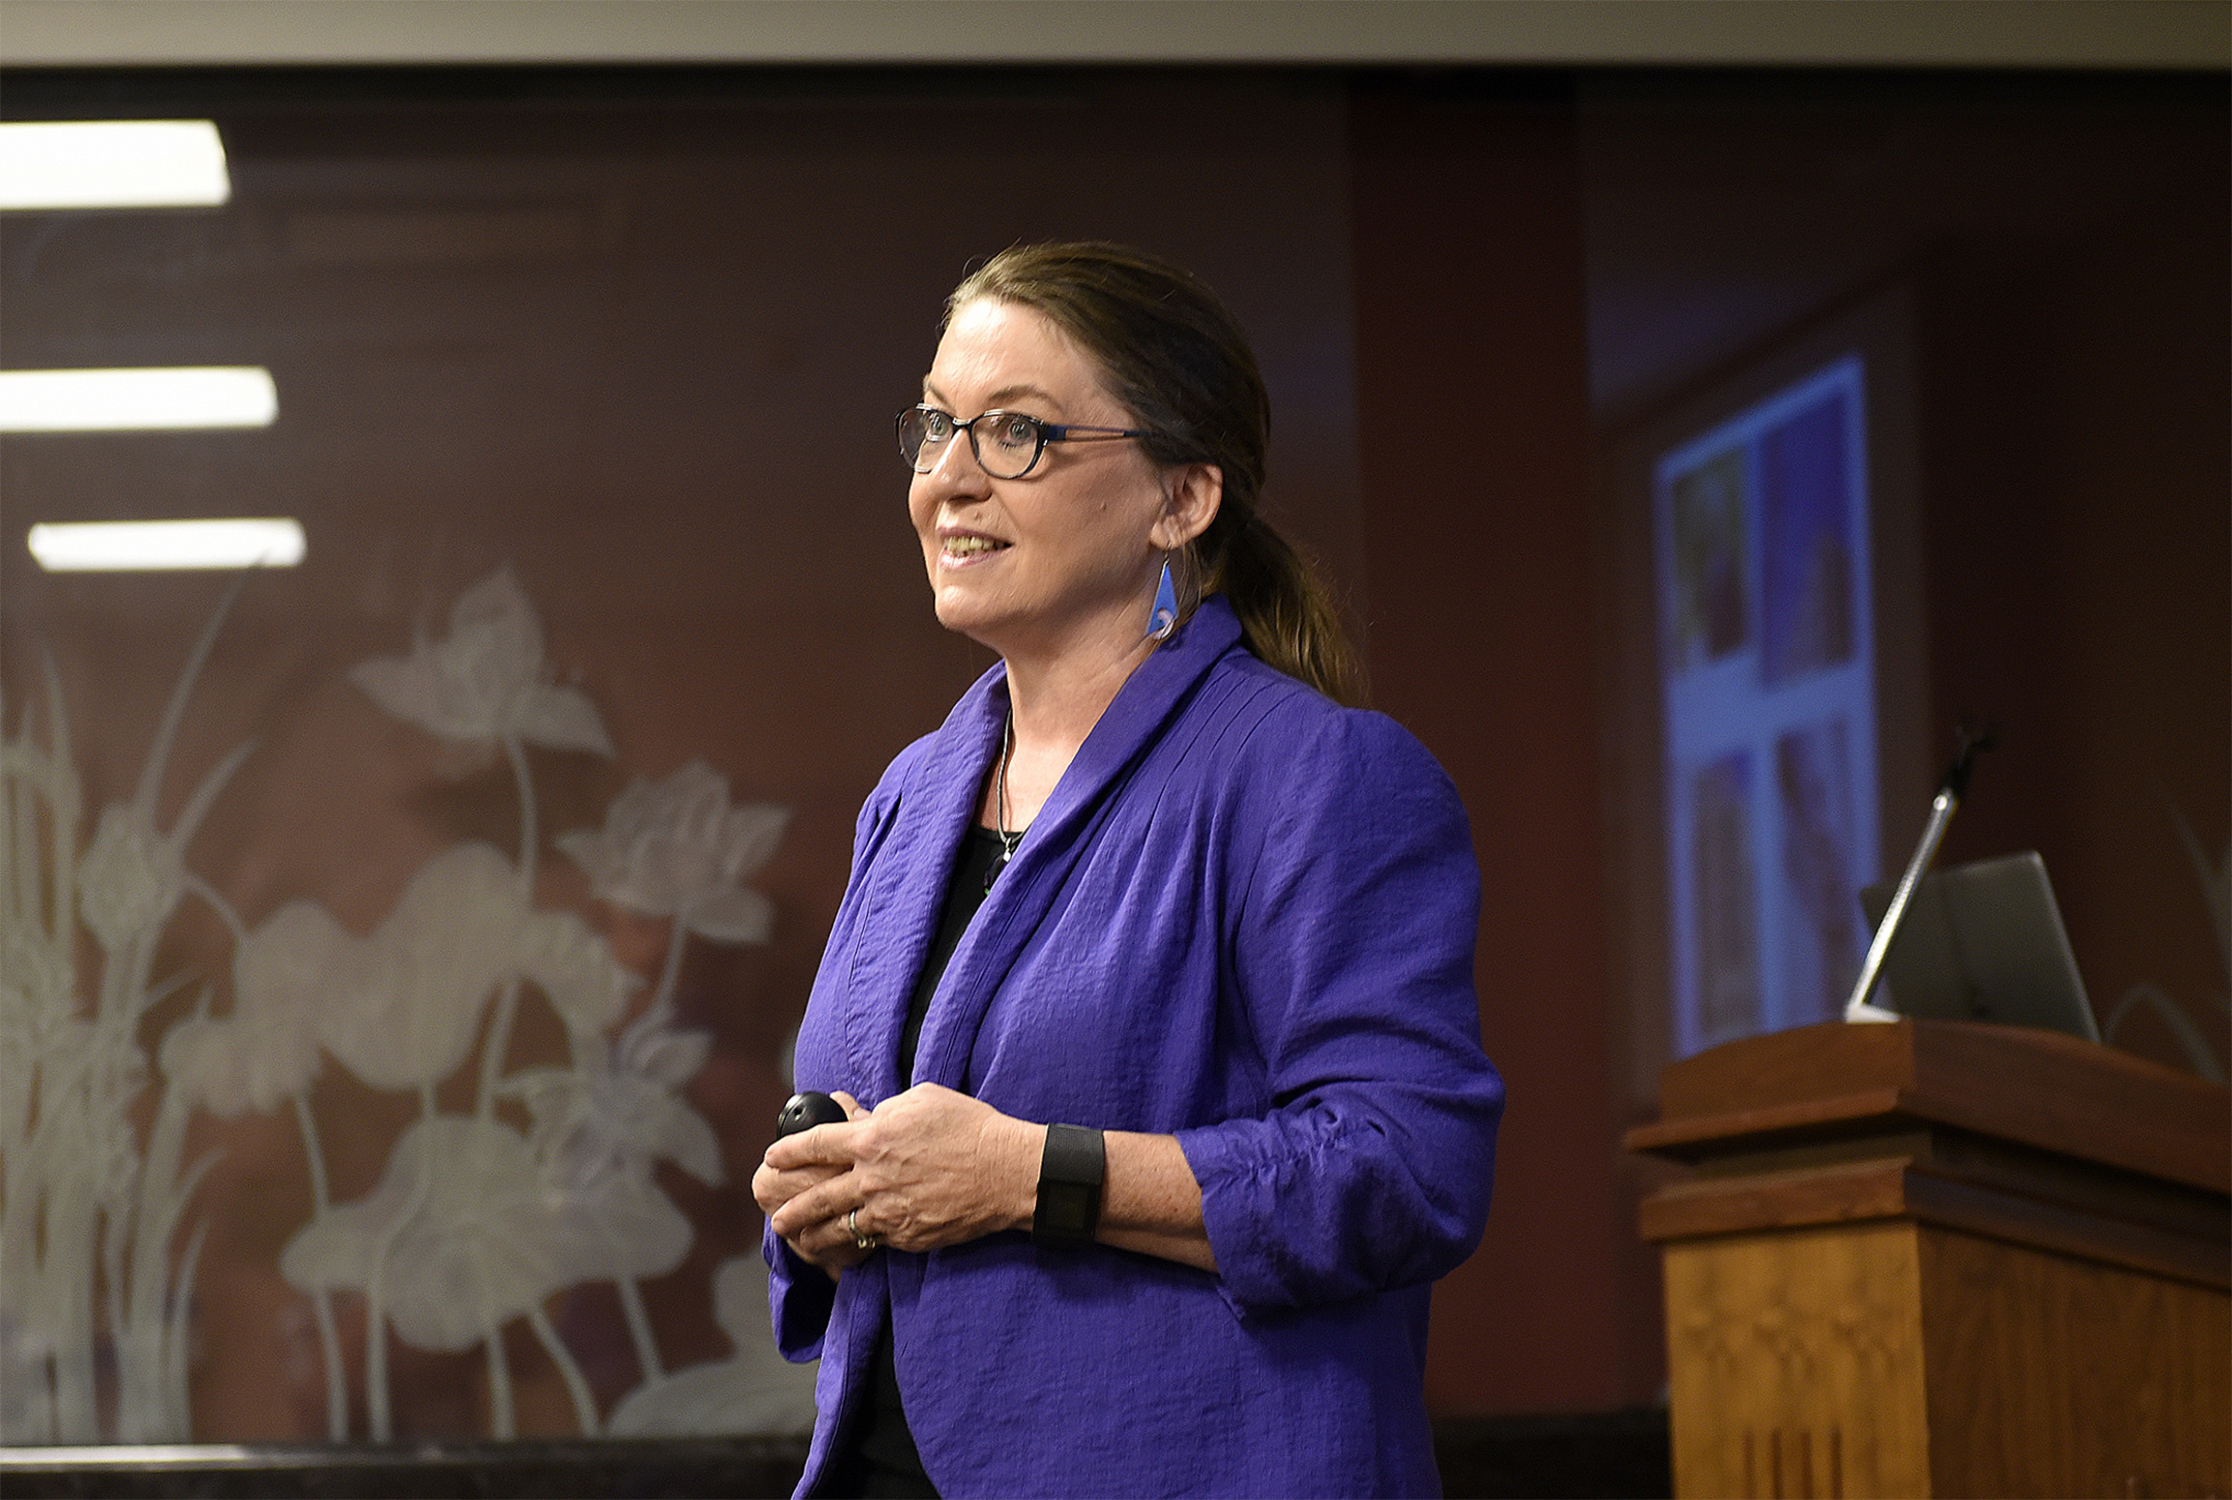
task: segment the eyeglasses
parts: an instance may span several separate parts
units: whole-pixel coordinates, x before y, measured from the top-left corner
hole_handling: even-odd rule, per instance
[[[1050,424],[1020,413],[992,410],[964,422],[937,407],[918,405],[897,414],[897,434],[901,456],[916,473],[929,473],[956,432],[966,432],[978,464],[993,478],[1018,479],[1031,472],[1050,443],[1111,440],[1152,436],[1147,430],[1076,424]]]

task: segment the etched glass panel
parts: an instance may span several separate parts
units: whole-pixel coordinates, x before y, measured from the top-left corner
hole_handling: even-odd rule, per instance
[[[217,120],[231,197],[207,208],[32,211],[0,216],[0,363],[6,370],[201,367],[266,371],[274,402],[215,427],[7,432],[0,455],[0,1443],[799,1433],[811,1422],[813,1372],[774,1353],[750,1178],[788,1089],[786,1050],[846,878],[856,811],[893,754],[936,725],[990,656],[935,623],[889,423],[919,392],[944,294],[975,260],[1020,237],[1080,232],[1149,244],[1199,270],[1249,321],[1282,419],[1278,510],[1319,553],[1354,555],[1354,401],[1339,83],[1237,81],[1206,92],[1124,74],[1063,97],[918,79],[518,73],[9,79],[10,115],[104,109]],[[293,567],[51,572],[25,545],[33,525],[210,518],[293,519],[303,542]],[[996,138],[1036,207],[992,226],[966,192],[894,204],[924,139]],[[1184,118],[1150,141],[1139,121]]]

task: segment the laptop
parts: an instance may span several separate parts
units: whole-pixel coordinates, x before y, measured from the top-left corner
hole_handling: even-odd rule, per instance
[[[1908,905],[1872,999],[1875,1006],[1909,1017],[1993,1022],[2060,1031],[2098,1042],[2099,1032],[2040,855],[2030,851],[1926,874]],[[1865,889],[1859,897],[1872,931],[1880,925],[1895,886],[1885,882]]]

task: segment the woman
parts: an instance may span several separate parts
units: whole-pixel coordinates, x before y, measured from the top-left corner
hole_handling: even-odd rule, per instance
[[[1415,1494],[1438,1490],[1421,1388],[1429,1285],[1471,1252],[1485,1221],[1501,1083],[1480,1050],[1472,971],[1479,879],[1456,793],[1423,747],[1388,719],[1338,706],[1349,670],[1335,619],[1303,564],[1255,512],[1268,438],[1268,402],[1243,333],[1209,291],[1183,271],[1117,246],[1045,244],[1002,253],[955,290],[921,403],[899,420],[915,524],[940,621],[1001,655],[937,730],[898,756],[859,817],[851,876],[797,1040],[797,1086],[836,1093],[849,1118],[777,1141],[759,1170],[778,1342],[793,1359],[821,1358],[818,1423],[800,1494]]]

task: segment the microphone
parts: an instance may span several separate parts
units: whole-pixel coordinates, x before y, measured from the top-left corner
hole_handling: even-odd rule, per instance
[[[1870,1000],[1894,940],[1900,930],[1909,903],[1935,855],[1950,820],[1964,798],[1976,754],[1997,746],[1998,725],[1988,724],[1981,734],[1972,733],[1965,718],[1958,727],[1960,753],[1939,784],[1926,827],[1876,930],[1843,1013],[1847,1023],[1895,1022],[1903,1018],[1897,1012],[1875,1005]]]

